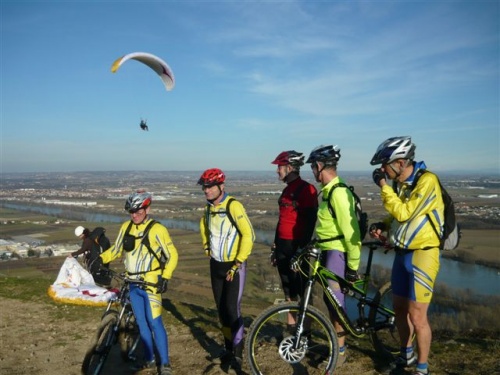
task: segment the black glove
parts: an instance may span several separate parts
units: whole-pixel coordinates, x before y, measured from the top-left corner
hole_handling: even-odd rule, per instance
[[[378,186],[380,186],[380,182],[383,178],[385,180],[386,178],[385,173],[379,168],[378,168],[374,170],[372,176],[374,183]]]
[[[276,250],[272,249],[269,256],[270,260],[270,264],[274,267],[278,266],[277,265],[277,261],[275,251]]]
[[[168,288],[168,279],[165,279],[160,276],[158,278],[157,288],[157,292],[161,294],[166,292]]]
[[[354,282],[358,280],[359,278],[359,276],[356,270],[354,270],[348,267],[346,267],[345,272],[345,279],[350,282]]]

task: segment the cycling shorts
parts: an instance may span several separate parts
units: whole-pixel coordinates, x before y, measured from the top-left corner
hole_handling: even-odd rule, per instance
[[[440,260],[440,250],[437,248],[426,250],[419,250],[396,253],[393,264],[391,280],[393,294],[399,296],[421,303],[430,303],[433,293],[434,284],[439,270]]]

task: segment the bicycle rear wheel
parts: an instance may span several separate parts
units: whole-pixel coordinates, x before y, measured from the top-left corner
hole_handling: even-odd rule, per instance
[[[294,333],[287,332],[287,318],[289,313],[297,316],[299,312],[298,304],[292,302],[270,307],[261,313],[254,321],[250,327],[246,339],[246,355],[252,374],[263,374],[267,375],[284,374],[319,374],[323,375],[334,369],[338,354],[338,346],[337,335],[330,321],[315,307],[309,306],[306,315],[306,320],[310,325],[302,336],[299,345],[295,348],[296,338]]]
[[[374,299],[375,305],[370,308],[369,315],[369,325],[374,328],[370,335],[373,346],[377,353],[382,356],[391,358],[399,354],[400,350],[400,340],[397,328],[395,324],[395,320],[393,306],[393,296],[391,284],[388,282],[379,289]]]
[[[118,312],[112,311],[106,314],[101,321],[96,334],[93,338],[82,363],[82,373],[85,375],[98,375],[101,371],[111,348],[115,342],[115,335],[114,328],[118,321]]]

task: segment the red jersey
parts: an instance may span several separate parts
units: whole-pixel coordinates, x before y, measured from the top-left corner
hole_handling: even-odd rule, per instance
[[[278,201],[279,207],[279,219],[277,227],[277,236],[282,239],[289,240],[299,240],[305,235],[307,227],[314,227],[314,223],[306,223],[309,216],[305,213],[312,209],[317,210],[318,205],[317,190],[315,186],[303,180],[299,177],[288,184],[283,191]]]

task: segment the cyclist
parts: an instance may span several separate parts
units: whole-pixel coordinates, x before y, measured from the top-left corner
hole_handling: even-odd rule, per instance
[[[214,363],[229,364],[231,368],[237,372],[241,371],[244,327],[240,306],[246,277],[246,261],[251,252],[255,238],[253,228],[242,204],[230,196],[225,191],[225,175],[218,167],[205,170],[197,182],[201,185],[207,201],[205,213],[200,222],[200,230],[203,247],[206,255],[210,257],[210,273],[212,289],[221,325],[225,348],[221,354],[213,359]]]
[[[278,200],[279,210],[279,218],[276,229],[274,242],[271,248],[270,260],[272,266],[277,267],[286,301],[297,301],[303,294],[305,283],[301,273],[293,272],[290,268],[290,263],[298,248],[302,248],[310,242],[316,222],[318,204],[316,187],[300,178],[300,168],[304,163],[304,157],[302,153],[291,150],[282,152],[270,163],[278,166],[276,170],[279,180],[287,184]],[[295,320],[292,314],[288,315],[288,332],[295,332]]]
[[[389,238],[396,250],[392,271],[391,281],[393,293],[396,322],[401,342],[401,353],[394,363],[394,367],[406,367],[417,364],[415,375],[426,375],[430,373],[427,364],[432,337],[431,327],[428,321],[427,314],[440,264],[439,241],[429,220],[430,216],[443,225],[444,209],[439,182],[433,173],[424,173],[415,186],[411,186],[418,169],[426,169],[425,162],[414,162],[416,146],[409,136],[388,138],[379,145],[371,161],[371,165],[382,165],[373,171],[374,183],[381,188],[381,196],[383,204],[390,216],[383,222],[370,225],[370,236],[379,238],[382,232],[389,232]],[[412,335],[416,333],[417,349],[417,357],[415,357],[412,345]],[[387,178],[394,182],[393,187],[386,182]]]
[[[168,283],[177,264],[178,254],[166,227],[150,218],[149,214],[152,201],[152,195],[142,190],[130,194],[125,204],[125,210],[130,213],[131,220],[124,222],[121,227],[114,245],[100,255],[103,263],[108,263],[122,256],[125,250],[125,270],[130,278],[143,279],[147,282],[154,283],[158,286],[144,289],[137,285],[131,284],[130,289],[130,296],[131,304],[139,329],[141,338],[144,344],[144,361],[137,366],[136,370],[156,369],[156,362],[154,354],[155,348],[159,356],[159,375],[172,375],[169,357],[168,336],[162,321],[162,293],[166,292]]]
[[[337,175],[337,165],[341,155],[339,147],[331,145],[321,145],[312,150],[306,162],[311,164],[312,171],[316,181],[320,183],[322,199],[319,205],[318,214],[318,221],[316,227],[316,235],[318,239],[318,247],[323,251],[322,264],[337,275],[345,276],[346,280],[352,282],[358,279],[357,271],[359,267],[361,244],[360,231],[355,211],[355,200],[349,188],[335,188],[331,194],[330,203],[335,212],[335,218],[330,211],[328,203],[329,191],[337,184],[346,182]],[[329,310],[330,318],[338,334],[339,354],[337,367],[342,366],[346,360],[345,335],[334,310],[330,305],[325,295],[324,300]],[[339,301],[341,306],[345,308],[344,296],[337,282],[330,281],[330,287]]]

